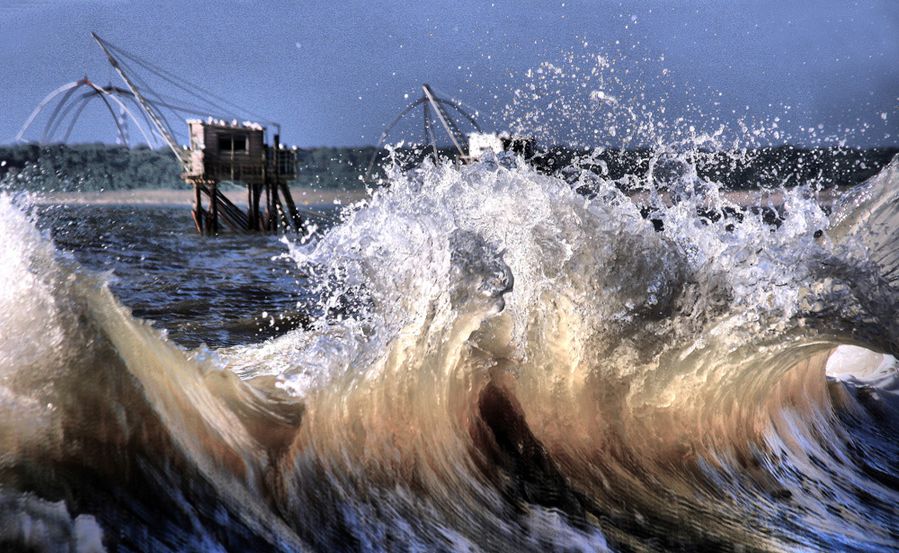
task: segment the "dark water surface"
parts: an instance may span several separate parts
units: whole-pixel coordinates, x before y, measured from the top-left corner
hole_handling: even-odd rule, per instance
[[[39,213],[40,225],[49,231],[58,248],[72,253],[80,263],[91,270],[109,273],[112,291],[136,316],[153,322],[179,344],[190,348],[205,344],[212,348],[252,342],[270,337],[302,324],[305,316],[296,308],[305,300],[303,285],[305,278],[295,263],[278,258],[288,249],[277,235],[224,233],[216,237],[204,237],[195,232],[189,208],[173,206],[150,206],[71,205],[67,206],[44,206]],[[338,219],[340,208],[325,206],[308,210],[306,216],[324,230]]]

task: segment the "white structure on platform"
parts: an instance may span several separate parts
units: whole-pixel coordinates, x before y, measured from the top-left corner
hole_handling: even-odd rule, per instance
[[[504,150],[503,146],[502,135],[495,133],[473,132],[469,134],[468,151],[468,157],[472,160],[477,160],[481,158],[483,154],[489,150],[496,154]]]
[[[474,132],[469,134],[468,151],[468,156],[465,158],[469,161],[478,161],[488,150],[494,153],[507,152],[517,154],[529,158],[533,155],[534,141],[534,137],[520,136],[514,136],[504,132],[500,133],[494,133]]]

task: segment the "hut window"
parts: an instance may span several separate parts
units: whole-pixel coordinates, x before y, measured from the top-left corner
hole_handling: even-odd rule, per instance
[[[246,135],[220,135],[218,139],[219,151],[225,153],[232,151],[237,152],[248,152],[248,139]]]

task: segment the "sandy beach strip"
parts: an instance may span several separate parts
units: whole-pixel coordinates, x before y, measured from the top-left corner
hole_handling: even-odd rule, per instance
[[[87,192],[52,192],[35,195],[35,203],[42,205],[97,205],[150,206],[178,206],[191,207],[194,196],[192,189],[142,189]],[[369,194],[364,190],[342,190],[316,189],[301,187],[293,187],[290,192],[297,205],[304,206],[327,205],[348,205],[367,198]],[[225,194],[234,204],[247,207],[247,194],[245,190],[227,189]],[[204,205],[209,200],[204,196]]]
[[[42,205],[111,205],[134,206],[178,206],[191,207],[193,200],[193,190],[186,189],[141,189],[92,192],[54,192],[38,194],[35,198],[35,203]],[[300,206],[349,205],[370,197],[367,190],[316,189],[303,187],[292,187],[291,192],[295,202]],[[744,207],[758,206],[781,207],[784,201],[783,192],[776,190],[747,190],[724,192],[724,198],[733,204]],[[232,188],[225,190],[226,197],[234,203],[244,208],[248,205],[246,191]],[[835,189],[827,189],[816,195],[820,205],[828,207],[841,192]],[[630,196],[633,201],[639,205],[645,205],[651,202],[647,192],[638,192]],[[663,201],[670,204],[670,199],[667,194],[662,194]],[[204,205],[208,201],[204,195]]]

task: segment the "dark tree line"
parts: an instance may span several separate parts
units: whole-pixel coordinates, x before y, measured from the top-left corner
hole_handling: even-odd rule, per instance
[[[623,189],[641,185],[651,168],[655,177],[661,180],[694,170],[701,179],[719,182],[732,189],[789,186],[811,182],[825,186],[857,184],[875,174],[899,152],[897,148],[862,149],[846,148],[826,148],[806,149],[790,146],[782,146],[735,152],[710,152],[700,151],[663,153],[647,150],[618,150],[586,151],[554,146],[536,154],[530,161],[542,171],[566,176],[577,175],[580,168],[616,181]],[[132,148],[95,143],[91,144],[41,146],[30,144],[0,147],[0,183],[7,188],[52,191],[84,191],[182,187],[178,165],[168,150],[154,150],[145,146]],[[387,152],[370,146],[350,148],[324,147],[298,150],[298,177],[294,185],[322,188],[352,189],[362,187],[373,154],[377,153],[373,178],[380,175],[379,168],[387,157]],[[397,155],[403,166],[410,166],[420,161],[425,153],[407,149]],[[441,157],[450,157],[450,150],[440,150]]]
[[[536,155],[532,162],[548,173],[572,174],[571,168],[584,169],[619,183],[622,188],[632,188],[645,183],[647,174],[652,170],[654,178],[663,183],[691,171],[704,181],[717,182],[729,189],[747,189],[788,187],[811,183],[824,187],[857,185],[876,174],[899,153],[899,148],[820,148],[808,149],[786,145],[733,152],[712,151],[664,152],[648,150],[604,150],[597,152],[555,147]]]
[[[7,187],[35,190],[62,191],[116,190],[139,188],[169,188],[180,184],[178,165],[170,152],[142,147],[130,148],[95,143],[87,144],[42,146],[33,144],[0,147],[0,178]]]
[[[99,143],[69,145],[45,145],[29,144],[0,147],[0,180],[8,187],[34,190],[61,191],[117,190],[141,188],[172,188],[185,186],[179,177],[180,169],[173,155],[166,149],[153,150],[145,146],[130,148]],[[357,188],[361,186],[360,179],[364,176],[375,148],[319,148],[298,150],[298,180],[293,184],[328,188]]]

